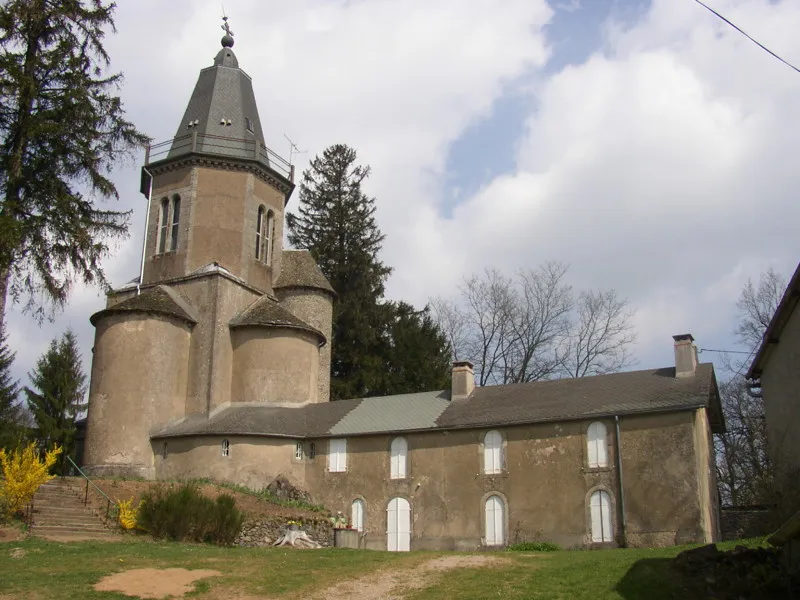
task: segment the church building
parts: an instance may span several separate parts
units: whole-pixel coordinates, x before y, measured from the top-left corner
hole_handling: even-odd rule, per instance
[[[202,70],[173,140],[149,147],[142,171],[149,204],[141,278],[108,294],[107,307],[90,318],[96,329],[84,460],[88,473],[170,480],[205,477],[262,489],[280,475],[311,494],[314,501],[347,515],[361,534],[361,547],[387,550],[432,549],[470,550],[528,540],[550,540],[565,547],[652,546],[715,541],[720,536],[712,434],[725,431],[712,364],[699,364],[691,335],[674,336],[675,364],[664,368],[558,381],[476,387],[470,363],[454,363],[450,390],[329,402],[332,312],[336,294],[308,252],[282,248],[285,209],[294,188],[294,167],[266,147],[250,76],[239,65],[228,29],[212,65]]]

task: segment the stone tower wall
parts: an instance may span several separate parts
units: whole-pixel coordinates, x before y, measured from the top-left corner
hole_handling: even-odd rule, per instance
[[[333,300],[330,293],[321,290],[306,288],[281,288],[275,291],[282,306],[302,320],[322,332],[326,339],[326,344],[319,349],[319,369],[317,402],[325,402],[330,400],[331,355],[332,345],[332,314]]]
[[[96,475],[114,475],[152,478],[154,474],[150,434],[152,428],[183,416],[187,392],[190,336],[189,324],[174,319],[138,313],[106,315],[97,322],[89,401],[85,462],[89,471]]]
[[[241,327],[230,331],[233,348],[233,368],[231,388],[231,402],[256,402],[286,404],[298,404],[317,401],[319,362],[318,342],[316,336],[304,331],[293,329],[257,327]]]

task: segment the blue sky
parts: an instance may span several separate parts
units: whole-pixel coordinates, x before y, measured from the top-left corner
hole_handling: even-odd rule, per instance
[[[286,155],[286,134],[310,152],[295,158],[298,172],[328,145],[344,141],[358,149],[361,161],[373,168],[367,191],[378,199],[378,224],[386,235],[383,259],[395,269],[387,287],[388,296],[422,306],[433,296],[452,297],[463,278],[493,266],[508,273],[554,259],[570,264],[569,281],[576,289],[615,289],[632,303],[639,340],[634,351],[641,369],[672,364],[672,334],[693,332],[701,348],[732,348],[738,294],[746,280],[771,267],[789,276],[800,258],[796,227],[800,214],[794,193],[800,182],[794,159],[800,152],[800,77],[729,29],[692,0],[552,0],[440,0],[435,4],[420,0],[301,0],[288,4],[272,0],[233,0],[226,2],[241,67],[251,74],[268,145]],[[172,136],[201,68],[208,66],[219,47],[219,5],[211,0],[139,1],[119,4],[116,15],[118,33],[107,40],[113,68],[126,74],[122,95],[130,117],[158,142]],[[78,333],[88,374],[94,332],[87,318],[105,305],[101,291],[78,286],[67,309],[40,327],[15,307],[9,314],[10,343],[17,351],[16,374],[23,380],[51,339],[69,326]],[[800,4],[791,0],[715,0],[712,5],[789,59],[800,62]],[[134,209],[131,236],[103,263],[113,284],[120,285],[138,275],[145,207],[137,187],[139,159],[119,166],[112,175],[121,193],[120,209]]]

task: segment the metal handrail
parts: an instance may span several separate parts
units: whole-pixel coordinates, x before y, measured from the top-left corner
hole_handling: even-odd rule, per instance
[[[84,505],[88,505],[88,494],[89,484],[91,484],[95,489],[98,492],[107,500],[106,517],[109,515],[111,504],[118,504],[114,501],[93,482],[89,478],[68,455],[66,458],[69,462],[86,481],[85,488]]]

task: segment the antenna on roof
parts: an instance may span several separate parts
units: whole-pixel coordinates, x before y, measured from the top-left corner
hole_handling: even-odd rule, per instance
[[[284,133],[284,136],[288,141],[290,145],[289,160],[289,164],[292,165],[293,154],[300,154],[307,153],[307,150],[301,151],[293,141]]]

